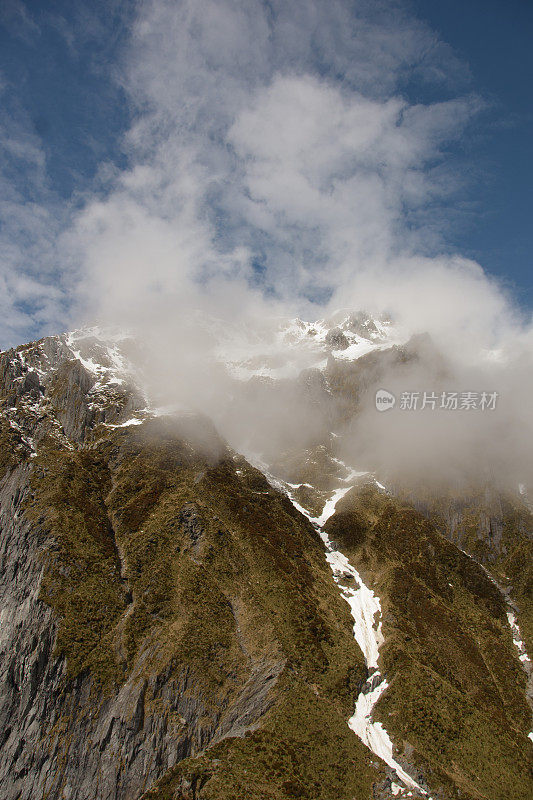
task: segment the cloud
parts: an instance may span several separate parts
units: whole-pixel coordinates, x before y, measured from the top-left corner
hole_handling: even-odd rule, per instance
[[[29,10],[27,4],[13,0],[2,4],[0,22],[5,28],[5,36],[25,43],[22,49],[19,41],[12,48],[6,47],[5,70],[0,75],[0,286],[0,347],[7,347],[72,326],[80,317],[81,296],[79,291],[82,260],[75,263],[68,233],[76,210],[110,185],[110,174],[115,175],[112,166],[103,161],[93,181],[85,163],[77,163],[70,169],[73,159],[91,144],[88,132],[81,127],[67,128],[80,120],[68,107],[72,84],[61,79],[61,66],[64,58],[81,59],[88,75],[87,85],[80,85],[75,98],[79,105],[110,102],[110,95],[105,93],[95,99],[92,77],[105,68],[112,69],[109,59],[129,19],[131,4],[112,1],[91,10],[77,0],[70,4],[68,23],[49,9]],[[77,187],[70,198],[65,196],[64,175]],[[23,103],[37,98],[36,86],[30,85],[38,70],[38,108]],[[95,149],[100,153],[107,152],[107,128]],[[59,29],[69,53],[57,36]],[[51,105],[50,114],[46,113],[46,100]],[[116,100],[117,90],[114,86],[112,100]],[[107,87],[101,79],[98,86]]]
[[[113,306],[109,268],[99,268],[102,245],[115,252],[113,230],[123,239],[127,218],[135,220],[136,252],[145,252],[141,239],[145,226],[147,248],[152,247],[155,228],[166,257],[146,268],[145,279],[137,257],[132,268],[144,302],[146,286],[155,284],[171,292],[185,280],[247,279],[270,295],[309,312],[310,301],[323,301],[352,283],[352,275],[380,263],[384,270],[400,253],[439,242],[434,222],[424,210],[448,199],[456,182],[453,172],[442,167],[445,146],[460,134],[482,105],[474,95],[424,106],[410,104],[398,91],[406,76],[416,70],[419,79],[443,78],[446,58],[453,73],[458,64],[425,26],[391,3],[297,2],[291,4],[252,2],[184,2],[177,4],[156,0],[142,5],[121,61],[120,80],[134,107],[134,122],[125,139],[131,167],[118,176],[114,190],[106,199],[87,206],[78,223],[95,302]],[[115,267],[119,297],[124,268],[118,252]],[[90,222],[100,214],[109,218],[108,229],[103,222],[89,235]],[[98,275],[103,274],[105,288],[99,289]]]
[[[424,106],[411,106],[399,96],[377,101],[314,77],[279,77],[255,99],[252,107],[241,112],[228,135],[244,168],[242,211],[247,223],[264,231],[276,245],[276,250],[293,251],[294,258],[305,264],[308,283],[343,292],[354,274],[374,273],[377,261],[394,269],[392,262],[425,239],[425,250],[432,239],[421,216],[417,230],[409,229],[406,223],[409,212],[432,204],[449,193],[450,175],[436,177],[433,164],[441,157],[440,147],[453,136],[458,136],[480,105],[475,97]],[[305,285],[290,286],[291,291],[307,292]]]
[[[478,265],[446,250],[441,223],[462,181],[447,151],[483,108],[483,100],[471,93],[422,105],[410,103],[400,91],[409,73],[431,82],[457,72],[457,62],[426,27],[393,4],[299,2],[292,4],[249,2],[184,2],[177,4],[156,0],[142,5],[120,63],[120,80],[132,103],[134,121],[124,140],[131,166],[119,173],[109,195],[87,204],[78,218],[73,236],[86,277],[84,295],[92,312],[113,319],[165,318],[158,305],[170,303],[180,312],[195,305],[203,309],[207,293],[239,297],[243,315],[259,301],[287,312],[318,317],[341,305],[392,310],[410,331],[431,328],[441,339],[468,334],[474,349],[493,336],[504,318],[514,316],[507,298]],[[228,313],[220,301],[218,314]]]
[[[124,137],[125,170],[102,165],[97,196],[88,188],[79,213],[68,202],[60,206],[47,182],[43,144],[19,122],[17,135],[5,139],[5,147],[27,148],[16,157],[31,180],[32,202],[27,203],[22,176],[4,176],[19,195],[7,212],[12,221],[5,235],[15,252],[4,267],[7,281],[13,270],[27,271],[41,240],[41,252],[29,271],[45,285],[52,273],[60,291],[73,288],[73,264],[81,278],[68,315],[60,303],[45,319],[28,308],[4,339],[26,329],[68,322],[85,306],[87,318],[95,314],[119,320],[146,314],[146,297],[157,306],[158,298],[172,294],[176,305],[193,302],[201,287],[235,281],[304,313],[318,313],[326,300],[351,286],[354,273],[390,263],[405,246],[438,241],[434,221],[427,223],[424,209],[450,194],[455,178],[450,170],[442,169],[442,147],[459,134],[479,108],[479,100],[470,96],[426,106],[411,106],[399,92],[407,77],[442,83],[458,72],[458,62],[430,30],[395,3],[298,1],[294,3],[216,0],[171,2],[152,0],[137,6],[137,17],[131,18],[129,5],[120,24],[130,32],[106,69],[125,91],[134,121]],[[116,21],[115,3],[109,3],[99,17],[74,9],[78,44],[101,28],[103,16]],[[68,25],[70,50],[76,51],[72,24]],[[41,23],[54,25],[58,18],[44,15]],[[418,223],[406,225],[408,215],[418,215]],[[52,242],[56,271],[50,266]],[[21,302],[12,295],[13,310]]]

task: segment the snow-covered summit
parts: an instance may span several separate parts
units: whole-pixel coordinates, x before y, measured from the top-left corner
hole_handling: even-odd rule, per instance
[[[298,318],[273,321],[272,329],[263,328],[263,335],[249,329],[225,328],[217,345],[217,355],[234,377],[244,381],[253,378],[264,378],[279,379],[296,377],[304,368],[325,369],[329,358],[352,361],[373,351],[385,349],[405,342],[408,336],[387,317],[376,317],[364,312],[351,312],[340,310],[327,319],[309,321]]]
[[[190,322],[173,344],[176,351],[199,350],[196,354],[204,360],[225,368],[231,377],[244,382],[252,378],[288,379],[297,377],[303,369],[324,369],[329,359],[353,361],[370,352],[384,349],[405,342],[407,337],[390,319],[341,309],[328,318],[315,321],[276,318],[256,320],[252,323],[232,322],[192,312]],[[108,387],[141,382],[140,371],[149,353],[142,354],[146,342],[136,340],[133,333],[107,327],[88,326],[57,336],[53,336],[9,351],[22,381],[28,371],[35,371],[42,384],[63,359],[76,359],[94,380],[93,393]],[[198,345],[191,333],[201,330],[204,335]]]

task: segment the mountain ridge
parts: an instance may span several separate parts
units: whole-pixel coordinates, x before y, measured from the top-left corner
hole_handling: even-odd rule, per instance
[[[486,538],[487,556],[474,547],[482,521],[470,521],[444,498],[436,508],[407,492],[394,495],[372,473],[355,469],[339,457],[333,432],[309,448],[257,469],[223,441],[207,417],[151,405],[125,355],[136,343],[121,334],[106,346],[94,330],[50,338],[0,354],[3,563],[1,569],[7,637],[4,642],[3,771],[13,776],[6,799],[33,797],[38,790],[71,800],[126,798],[303,798],[315,799],[428,796],[434,798],[524,798],[530,787],[530,713],[526,703],[526,670],[530,664],[527,552],[531,552],[531,512],[519,498],[501,513],[501,538]],[[360,719],[357,738],[348,728],[358,701],[376,689],[376,677],[355,640],[350,610],[365,585],[381,600],[381,617],[367,624],[384,626],[378,661],[387,683]],[[455,701],[471,709],[470,691],[494,711],[496,735],[481,734],[483,714],[469,732],[460,726],[460,747],[448,720],[444,740],[434,736]],[[516,610],[523,652],[516,651],[505,600],[482,568],[510,576],[518,589],[505,589]],[[392,733],[388,766],[365,746],[360,720]],[[345,393],[348,414],[358,413],[354,394],[367,369],[356,365],[351,384],[318,384],[318,393]],[[427,675],[433,676],[437,716],[424,728],[412,713],[428,690]],[[458,653],[475,652],[471,675],[450,677],[454,640]],[[379,343],[359,363],[379,368],[379,358],[405,358],[405,352]],[[357,573],[332,574],[327,562],[338,547]],[[431,627],[409,628],[418,613],[416,606],[440,609]],[[480,520],[494,518],[494,510],[474,498]],[[325,333],[337,348],[343,320]],[[438,659],[432,638],[436,637],[451,663]],[[83,739],[98,741],[98,756],[89,754]],[[448,582],[460,585],[459,599],[450,599]],[[316,383],[305,380],[298,391],[316,392]],[[482,561],[472,567],[461,547]]]

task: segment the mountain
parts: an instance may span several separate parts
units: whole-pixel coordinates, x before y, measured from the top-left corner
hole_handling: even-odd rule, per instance
[[[390,320],[341,312],[329,322],[280,321],[262,332],[230,328],[213,319],[198,322],[216,343],[215,357],[226,375],[214,402],[197,412],[170,403],[174,389],[144,381],[151,364],[142,344],[125,333],[85,329],[0,353],[0,800],[60,799],[65,800],[362,800],[413,797],[441,800],[522,800],[533,795],[532,671],[533,635],[533,521],[525,490],[508,491],[489,484],[438,490],[407,481],[401,485],[350,459],[345,437],[360,413],[362,401],[393,365],[398,372],[427,357],[439,373],[447,367],[424,336],[408,340]],[[283,408],[281,428],[268,425],[268,413]]]

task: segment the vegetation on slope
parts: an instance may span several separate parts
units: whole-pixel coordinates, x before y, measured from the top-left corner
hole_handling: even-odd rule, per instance
[[[187,800],[194,797],[211,800],[290,800],[295,797],[304,800],[322,800],[364,798],[372,798],[372,786],[378,775],[377,770],[370,764],[369,753],[360,745],[353,747],[353,736],[343,716],[323,691],[291,676],[287,676],[280,687],[280,698],[261,728],[241,738],[226,740],[211,748],[204,757],[182,761],[144,796],[141,800]]]
[[[223,740],[167,776],[162,786],[178,786],[189,773],[202,772],[203,796],[225,800],[234,797],[264,798],[267,785],[270,797],[328,798],[333,787],[338,800],[370,797],[372,781],[384,775],[370,765],[371,755],[345,724],[366,674],[363,657],[351,634],[350,614],[334,583],[317,533],[284,496],[270,487],[262,475],[228,451],[203,419],[180,429],[179,424],[154,421],[106,433],[90,447],[67,451],[50,444],[37,459],[31,512],[47,528],[52,543],[45,566],[42,595],[60,619],[55,655],[66,657],[69,680],[90,674],[96,701],[101,691],[114,694],[132,672],[149,678],[186,674],[207,715],[205,745],[213,738],[227,711],[263,665],[272,665],[274,679],[267,699],[257,708],[247,736]],[[157,693],[148,688],[144,705],[157,707]]]
[[[444,535],[472,556],[488,569],[502,587],[509,591],[517,610],[516,615],[528,652],[533,653],[533,516],[530,510],[517,495],[497,493],[490,487],[472,487],[469,491],[455,492],[447,491],[420,499],[420,493],[410,493],[410,498]]]
[[[390,684],[375,710],[405,757],[416,766],[422,767],[428,782],[446,797],[466,797],[500,800],[521,799],[532,794],[531,744],[525,735],[531,728],[531,715],[525,699],[526,677],[517,659],[501,593],[472,559],[465,555],[437,532],[431,523],[414,510],[368,486],[345,497],[328,526],[328,532],[364,576],[371,582],[382,601],[384,641],[380,655],[380,665]]]

